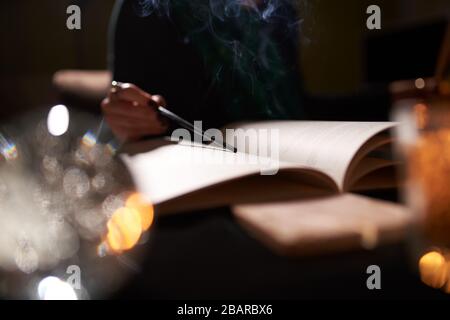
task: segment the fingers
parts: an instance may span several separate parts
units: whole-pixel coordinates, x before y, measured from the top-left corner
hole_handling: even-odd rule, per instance
[[[165,99],[159,95],[152,95],[144,91],[135,85],[128,83],[122,83],[113,81],[111,90],[110,91],[108,97],[110,101],[114,101],[119,100],[130,102],[135,106],[139,105],[146,106],[150,105],[155,107],[160,106],[167,106]]]
[[[152,98],[152,95],[149,94],[133,84],[125,83],[119,83],[115,82],[109,93],[108,98],[113,101],[118,100],[127,101],[135,104],[136,105],[146,106]]]
[[[140,127],[149,128],[149,134],[155,133],[150,129],[155,128],[159,131],[163,130],[165,131],[168,127],[168,122],[160,118],[156,110],[151,108],[148,106],[136,106],[128,102],[120,101],[110,101],[109,99],[105,99],[102,103],[102,109],[104,114],[107,119],[115,119],[114,123],[124,127],[134,128],[135,127]]]
[[[153,96],[133,84],[112,82],[112,87],[106,98],[102,101],[101,106],[103,112],[106,120],[114,133],[121,141],[134,140],[147,135],[158,135],[167,131],[168,127],[168,122],[160,118],[157,110],[157,106],[165,106],[166,103],[163,97],[157,95]]]
[[[167,105],[165,100],[162,96],[158,95],[152,95],[151,100],[155,102],[158,105],[156,106],[161,106],[166,107]]]
[[[136,120],[140,120],[145,119],[149,121],[153,121],[157,119],[157,114],[156,110],[149,107],[149,106],[137,104],[137,105],[130,102],[119,100],[113,100],[106,98],[101,105],[102,110],[105,115],[112,114],[126,118],[130,118]]]

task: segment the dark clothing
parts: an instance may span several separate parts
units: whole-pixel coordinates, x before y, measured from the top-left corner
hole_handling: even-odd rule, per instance
[[[220,11],[222,1],[194,1],[186,0],[164,1],[171,7],[137,7],[138,1],[128,0],[120,0],[116,5],[115,17],[113,21],[114,27],[110,51],[114,80],[133,83],[153,94],[159,94],[165,97],[171,110],[190,120],[204,120],[204,127],[219,127],[229,122],[245,120],[303,118],[301,103],[301,82],[299,77],[297,44],[298,36],[295,21],[296,17],[294,8],[286,0],[283,8],[253,8],[235,7]],[[216,3],[216,7],[210,7],[211,3]]]

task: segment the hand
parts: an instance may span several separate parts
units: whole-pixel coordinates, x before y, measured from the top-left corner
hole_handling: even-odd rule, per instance
[[[166,105],[164,98],[158,95],[152,95],[144,91],[133,84],[125,83],[116,83],[110,90],[107,97],[102,101],[101,106],[103,112],[106,120],[115,135],[122,141],[132,141],[148,135],[157,135],[162,134],[168,130],[168,122],[164,119],[160,118],[156,107]]]

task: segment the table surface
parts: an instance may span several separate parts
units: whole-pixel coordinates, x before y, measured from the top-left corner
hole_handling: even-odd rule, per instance
[[[193,213],[163,217],[157,219],[147,244],[143,246],[144,256],[141,266],[141,270],[133,275],[121,289],[112,298],[189,299],[272,299],[361,298],[377,299],[392,298],[447,298],[448,296],[421,283],[408,252],[407,242],[380,247],[372,251],[362,251],[307,258],[289,258],[276,255],[248,234],[236,221],[228,208],[222,208]],[[367,290],[366,281],[368,277],[366,273],[367,267],[374,264],[380,266],[382,289],[378,291]]]

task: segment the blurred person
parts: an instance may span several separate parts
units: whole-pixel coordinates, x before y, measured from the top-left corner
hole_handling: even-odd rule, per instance
[[[168,122],[159,117],[155,107],[159,105],[166,106],[173,112],[190,121],[202,120],[204,129],[221,127],[230,122],[249,120],[288,119],[303,119],[305,113],[301,103],[302,89],[298,63],[299,57],[299,21],[296,0],[117,0],[112,16],[108,57],[113,80],[122,83],[120,91],[111,90],[101,104],[105,118],[115,135],[121,140],[136,140],[144,137],[165,134],[170,127]]]

